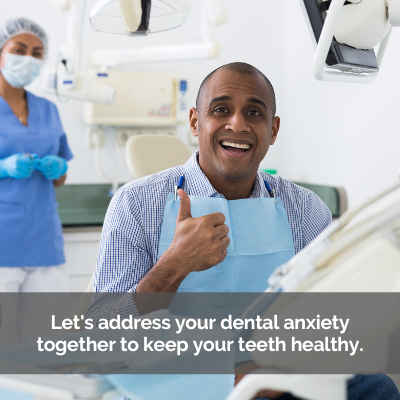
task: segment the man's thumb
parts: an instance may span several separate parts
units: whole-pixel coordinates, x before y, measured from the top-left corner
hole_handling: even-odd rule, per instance
[[[191,211],[191,206],[190,199],[188,195],[184,190],[180,189],[179,188],[178,193],[178,194],[180,198],[180,205],[177,220],[177,222],[182,221],[188,218],[192,218]]]

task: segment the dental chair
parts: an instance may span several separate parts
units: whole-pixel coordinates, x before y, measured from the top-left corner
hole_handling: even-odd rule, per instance
[[[126,145],[126,158],[129,171],[132,177],[136,179],[170,168],[185,164],[190,157],[192,153],[188,146],[175,136],[167,135],[160,135],[144,134],[142,135],[132,136],[128,141]]]
[[[321,234],[308,246],[285,264],[278,268],[271,277],[268,292],[400,292],[400,181],[356,208],[345,213]],[[346,400],[346,382],[353,375],[321,375],[273,374],[275,368],[283,369],[279,357],[269,360],[253,358],[261,368],[257,374],[246,375],[225,400],[250,400],[259,390],[268,389],[288,391],[307,400]],[[0,376],[0,386],[37,394],[38,398],[45,399],[113,399],[119,395],[105,380],[73,376],[45,376],[40,383],[37,376],[30,379],[26,376],[15,377]],[[277,299],[265,311],[270,313],[283,312],[288,309],[301,309],[302,304],[297,302],[281,303]],[[383,335],[389,335],[394,327],[383,325],[381,331]],[[251,340],[258,341],[262,332],[254,331]],[[243,319],[257,304],[257,299],[242,316]],[[44,394],[47,390],[58,392],[57,396]],[[87,396],[82,393],[90,389],[91,395]],[[76,396],[78,387],[82,394]],[[379,261],[379,272],[375,270]],[[381,316],[376,313],[376,321]],[[349,276],[355,279],[344,279]],[[378,273],[381,279],[376,279]],[[73,381],[76,387],[72,389]],[[120,393],[125,390],[122,386]]]
[[[333,293],[364,292],[400,292],[400,181],[386,190],[371,198],[356,208],[345,213],[321,234],[306,248],[300,252],[287,263],[276,269],[269,281],[270,286],[266,292],[329,292]],[[258,370],[256,374],[248,375],[242,379],[226,400],[250,400],[260,389],[271,389],[288,391],[302,398],[312,400],[346,400],[346,382],[353,375],[277,375],[271,366],[284,368],[278,359],[271,357],[266,364],[263,358],[254,360],[263,368]],[[387,337],[397,328],[377,322],[378,326],[382,326],[382,335]],[[251,339],[257,342],[262,339],[262,332],[256,330]],[[261,301],[261,297],[243,313],[242,319]],[[271,313],[271,308],[285,312],[285,305],[281,308],[273,303],[268,309]],[[398,386],[399,382],[399,375],[390,375]],[[288,305],[301,309],[301,304]],[[375,320],[379,320],[378,313]]]

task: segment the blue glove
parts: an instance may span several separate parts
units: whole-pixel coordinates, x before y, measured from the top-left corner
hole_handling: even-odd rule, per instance
[[[0,160],[0,179],[9,177],[17,179],[21,179],[30,177],[36,164],[38,161],[37,155],[26,155],[18,153],[11,156],[7,158]]]
[[[68,167],[67,162],[65,159],[55,155],[48,155],[38,161],[35,166],[35,169],[39,170],[47,179],[52,180],[57,180],[67,172]]]

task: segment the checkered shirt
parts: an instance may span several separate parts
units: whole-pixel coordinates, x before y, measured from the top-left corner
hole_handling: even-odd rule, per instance
[[[139,282],[158,260],[158,252],[164,209],[168,195],[173,192],[181,175],[185,176],[183,188],[189,195],[200,197],[222,197],[213,187],[199,166],[196,151],[184,165],[176,167],[130,182],[118,190],[111,200],[105,219],[97,261],[93,288],[93,292],[134,292]],[[269,198],[264,182],[266,180],[282,201],[286,211],[293,238],[296,253],[306,246],[331,223],[332,217],[328,208],[316,194],[279,176],[273,176],[262,171],[258,171],[250,198]]]

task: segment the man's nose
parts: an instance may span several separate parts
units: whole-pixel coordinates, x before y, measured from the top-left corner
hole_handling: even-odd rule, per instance
[[[237,112],[233,114],[229,120],[226,125],[226,130],[231,131],[238,133],[246,133],[250,132],[250,128],[247,123],[245,117],[241,112]]]

